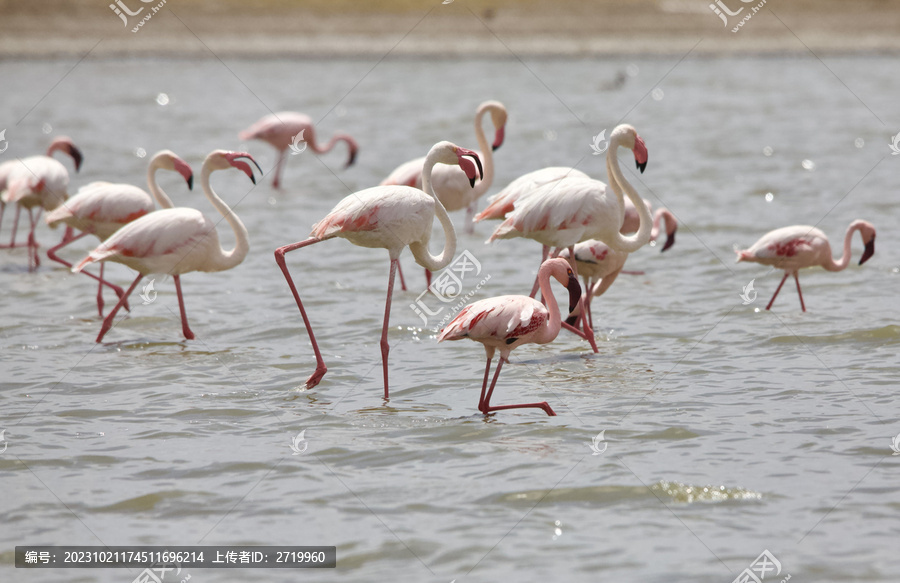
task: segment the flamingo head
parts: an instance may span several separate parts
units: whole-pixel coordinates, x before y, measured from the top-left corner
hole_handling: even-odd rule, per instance
[[[853,226],[859,230],[865,245],[864,251],[859,263],[860,266],[873,256],[875,251],[875,240],[876,232],[874,227],[870,222],[860,220],[854,222]]]
[[[576,277],[574,272],[566,258],[558,257],[557,258],[549,259],[544,263],[544,266],[549,266],[551,275],[567,288],[569,295],[569,300],[568,313],[570,314],[575,311],[578,306],[581,296],[582,291],[581,286]]]
[[[349,156],[345,168],[349,167],[354,164],[357,156],[358,148],[358,144],[353,138],[348,135],[344,134],[340,134],[340,139],[342,139],[348,144],[349,152]]]
[[[54,139],[51,143],[46,153],[47,156],[52,156],[53,152],[57,151],[61,151],[72,157],[74,165],[75,171],[78,172],[83,160],[83,156],[79,149],[74,144],[70,138],[65,136],[61,136]]]
[[[192,190],[193,182],[193,175],[191,167],[182,159],[170,150],[162,150],[156,154],[151,162],[151,166],[155,164],[160,168],[171,171],[178,172],[185,180],[190,190]]]
[[[232,167],[242,171],[249,177],[254,184],[256,183],[252,168],[250,165],[242,160],[244,158],[248,159],[262,172],[262,170],[250,154],[245,152],[235,152],[220,150],[216,150],[209,154],[204,162],[204,166],[208,165],[213,170],[223,170]]]
[[[654,223],[658,223],[659,219],[661,218],[665,221],[666,233],[666,241],[661,251],[664,252],[673,246],[675,242],[675,237],[678,225],[677,220],[671,212],[664,208],[661,208],[657,210]],[[653,227],[658,228],[656,224]]]
[[[646,145],[642,138],[638,135],[634,127],[628,124],[621,124],[614,129],[610,136],[610,150],[616,145],[624,147],[633,151],[637,169],[638,168],[642,174],[646,167],[648,159],[648,153]]]
[[[488,102],[490,109],[492,123],[495,128],[495,138],[492,144],[492,150],[494,151],[501,147],[504,141],[505,135],[505,126],[508,116],[506,109],[500,102],[495,101],[493,102]]]

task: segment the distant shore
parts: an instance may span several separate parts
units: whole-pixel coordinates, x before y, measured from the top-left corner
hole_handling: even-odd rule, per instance
[[[440,1],[386,0],[379,2],[261,0],[204,2],[195,0],[123,0],[118,4],[109,0],[48,0],[37,6],[17,0],[0,0],[0,59],[71,57],[201,57],[213,54],[219,57],[347,57],[420,56],[435,57],[488,56],[492,57],[650,55],[821,54],[900,53],[900,4],[868,0],[764,0],[746,4],[741,0],[690,0],[550,1],[456,0],[444,5]],[[741,12],[735,16],[709,8],[710,4]],[[118,5],[140,14],[128,15]]]

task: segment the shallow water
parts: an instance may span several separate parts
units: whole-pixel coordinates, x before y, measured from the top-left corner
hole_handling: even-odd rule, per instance
[[[71,134],[86,156],[71,188],[99,179],[142,183],[146,161],[133,153],[171,147],[198,170],[211,148],[249,149],[268,173],[276,157],[263,143],[240,144],[236,133],[270,111],[302,110],[317,120],[320,137],[345,129],[361,143],[358,164],[344,171],[345,151],[289,157],[282,193],[271,189],[270,176],[255,188],[239,172],[216,173],[213,186],[243,219],[250,233],[251,253],[238,269],[183,277],[187,311],[197,340],[182,341],[172,278],[156,277],[157,300],[146,306],[135,293],[131,311],[98,346],[94,285],[45,261],[37,273],[27,273],[25,251],[0,251],[1,428],[9,447],[0,457],[1,484],[0,580],[7,581],[125,582],[138,574],[121,570],[19,571],[11,568],[15,544],[168,545],[336,545],[338,569],[305,574],[320,581],[571,581],[730,582],[766,548],[797,581],[896,581],[900,468],[888,445],[900,428],[895,390],[900,368],[896,291],[900,284],[898,164],[889,147],[900,84],[896,60],[875,57],[815,59],[793,59],[419,60],[145,60],[0,62],[0,127],[8,127],[9,148],[0,161],[42,150],[51,134]],[[475,148],[470,119],[479,101],[502,100],[510,111],[506,143],[497,153],[494,192],[517,176],[545,165],[575,165],[605,181],[603,158],[591,155],[591,137],[623,120],[635,125],[650,149],[647,172],[637,176],[623,152],[624,170],[641,195],[674,211],[681,223],[676,245],[662,256],[656,246],[635,253],[626,267],[646,273],[621,277],[594,306],[599,355],[568,332],[551,345],[521,347],[501,375],[494,404],[547,400],[559,415],[550,419],[535,409],[475,415],[485,353],[475,342],[436,343],[434,334],[410,308],[425,284],[408,251],[401,258],[411,290],[395,292],[390,335],[391,401],[382,402],[379,340],[388,268],[387,253],[333,240],[287,255],[330,370],[318,388],[301,389],[314,363],[306,332],[272,254],[275,247],[307,237],[310,226],[347,193],[375,184],[401,161],[421,155],[440,138]],[[855,265],[863,245],[855,238],[852,266],[842,273],[803,272],[805,314],[789,281],[771,312],[761,311],[782,275],[757,264],[734,264],[733,246],[747,247],[768,230],[790,224],[818,224],[838,247],[848,223],[865,218],[878,227],[876,254],[864,267]],[[475,235],[460,234],[459,251],[470,250],[490,279],[473,297],[529,292],[540,255],[537,243],[517,239],[484,245],[493,225],[478,225]],[[192,581],[295,581],[290,571],[194,571]],[[177,203],[215,213],[198,189],[188,194],[178,176],[161,174],[161,181]],[[127,267],[110,265],[106,274],[123,286],[133,278]],[[759,298],[745,307],[738,294],[753,278]],[[305,429],[308,451],[292,456],[291,439]],[[78,260],[95,244],[83,239],[64,254]],[[605,88],[619,70],[631,73],[621,89]],[[602,430],[607,450],[592,456],[591,440]],[[60,235],[40,226],[44,250]],[[226,246],[234,239],[223,221],[219,230]],[[433,250],[444,240],[436,228]]]

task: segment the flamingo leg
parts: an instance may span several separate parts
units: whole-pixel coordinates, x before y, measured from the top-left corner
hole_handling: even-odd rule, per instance
[[[488,356],[485,369],[482,388],[479,399],[478,410],[483,412],[483,405],[488,382],[490,371],[491,366],[492,356]]]
[[[804,302],[797,272],[793,273],[796,284],[797,289],[800,300],[802,311],[804,312],[806,311]]]
[[[528,297],[534,298],[539,288],[539,281],[537,275],[531,292]],[[549,246],[543,246],[542,252],[542,256],[541,265],[547,260],[550,250]]]
[[[279,151],[278,159],[275,170],[275,176],[273,182],[273,187],[278,190],[281,186],[281,176],[283,168],[284,158],[285,160],[286,148]]]
[[[31,225],[27,241],[29,256],[29,271],[35,271],[40,265],[40,260],[38,254],[38,250],[39,246],[35,237],[35,233],[37,221],[40,218],[41,210],[38,211],[36,218],[32,209],[28,209],[30,224]]]
[[[195,338],[194,334],[189,328],[184,303],[179,275],[174,275],[173,277],[175,284],[178,299],[183,330],[183,333],[186,339],[191,340]]]
[[[780,291],[789,274],[786,271],[781,281],[770,301],[766,307],[766,310],[769,310],[773,304],[775,299]]]
[[[480,409],[482,413],[487,414],[493,411],[521,408],[538,408],[543,410],[550,416],[557,416],[547,402],[542,402],[494,406],[489,405],[502,366],[506,359],[501,356],[498,362],[490,387],[486,396]]]
[[[474,225],[474,218],[476,211],[476,201],[474,201],[467,207],[466,214],[465,222],[466,226],[465,229],[465,233],[470,234],[474,234],[475,230]]]
[[[401,288],[402,291],[407,291],[407,288],[403,274],[401,265],[398,262],[398,275],[400,280]],[[426,269],[426,273],[427,275],[427,271]]]
[[[380,343],[382,356],[384,385],[384,399],[388,401],[389,397],[388,368],[388,357],[390,348],[388,343],[387,336],[388,331],[393,288],[396,271],[399,264],[399,259],[391,259],[391,263],[386,303],[382,334]]]
[[[287,252],[319,242],[319,239],[312,237],[303,241],[278,248],[275,252],[275,258],[291,290],[299,309],[313,348],[317,364],[316,369],[313,373],[307,380],[305,384],[306,388],[310,389],[316,386],[321,380],[327,371],[327,368],[322,357],[309,320],[300,298],[297,290],[286,264],[284,256]]]
[[[59,257],[56,253],[58,250],[80,239],[89,233],[84,232],[68,239],[64,236],[61,242],[47,251],[47,255],[50,260],[55,261],[71,269],[72,264]],[[124,298],[124,289],[109,282],[103,278],[104,267],[104,263],[100,263],[100,275],[99,277],[90,272],[86,269],[82,269],[81,273],[98,281],[98,286],[102,289],[103,284],[113,289],[119,299]],[[98,308],[100,317],[103,317],[102,309],[104,304],[102,298],[101,291],[98,289]],[[124,306],[130,313],[130,307],[126,298]]]
[[[133,291],[139,282],[143,278],[143,274],[139,274],[127,290],[122,298],[118,302],[111,312],[107,315],[102,324],[100,332],[94,342],[100,343],[105,335],[112,326],[113,320],[117,312],[124,304],[127,298]]]
[[[425,269],[426,287],[427,288],[429,288],[431,284],[432,274],[432,272],[427,269]]]
[[[576,331],[576,328],[572,328],[572,331],[586,339],[589,343],[594,353],[598,353],[599,351],[596,345],[592,328],[588,323],[588,319],[583,317],[581,321],[583,325],[583,334]],[[568,247],[569,255],[569,264],[573,271],[576,278],[578,277],[577,264],[574,251],[574,246]],[[585,298],[585,294],[591,293],[591,289],[586,289],[579,299],[579,314],[586,315]],[[558,256],[559,249],[556,253]]]

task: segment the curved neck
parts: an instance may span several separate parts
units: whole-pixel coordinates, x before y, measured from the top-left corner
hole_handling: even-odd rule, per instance
[[[335,134],[328,142],[326,145],[322,146],[319,145],[314,142],[310,143],[310,146],[313,151],[318,154],[323,154],[329,152],[335,146],[338,141],[348,141],[346,136],[342,134]]]
[[[619,144],[617,139],[609,147],[607,154],[607,169],[609,177],[609,184],[617,197],[624,216],[624,200],[622,191],[627,195],[636,208],[640,218],[640,225],[638,231],[628,238],[617,232],[615,238],[605,242],[612,248],[619,251],[631,253],[648,243],[650,239],[653,220],[646,205],[628,181],[624,178],[619,165],[617,153]]]
[[[434,199],[435,213],[444,231],[445,242],[441,254],[437,256],[432,255],[428,248],[428,237],[423,241],[410,244],[410,249],[419,264],[430,271],[437,271],[444,268],[451,262],[456,251],[457,239],[454,227],[446,210],[435,194],[431,182],[431,176],[435,161],[430,155],[425,161],[422,173],[423,190]]]
[[[154,157],[148,168],[147,177],[148,186],[154,198],[161,208],[171,208],[174,206],[172,201],[164,191],[159,186],[156,180],[156,171],[161,167],[159,158]]]
[[[233,268],[243,261],[249,250],[248,232],[244,225],[231,209],[213,190],[210,184],[210,177],[213,171],[205,162],[201,174],[201,183],[204,193],[215,208],[228,222],[232,228],[235,235],[235,247],[227,252],[219,247],[219,254],[211,259],[215,268],[208,271],[218,271]]]
[[[475,119],[475,131],[479,149],[483,159],[483,169],[484,173],[483,177],[473,188],[473,198],[480,198],[492,184],[494,174],[493,163],[493,148],[487,141],[483,128],[483,119],[488,110],[486,107],[477,113]]]
[[[845,233],[842,257],[836,262],[831,255],[830,247],[828,250],[828,257],[822,267],[829,271],[840,271],[844,269],[849,265],[851,258],[851,245],[853,233],[859,229],[859,225],[850,225]]]
[[[541,297],[546,299],[546,303],[549,314],[549,320],[547,326],[542,329],[536,343],[545,343],[550,342],[556,338],[561,328],[561,313],[555,296],[551,288],[550,273],[550,269],[543,264],[539,270],[538,277]]]

